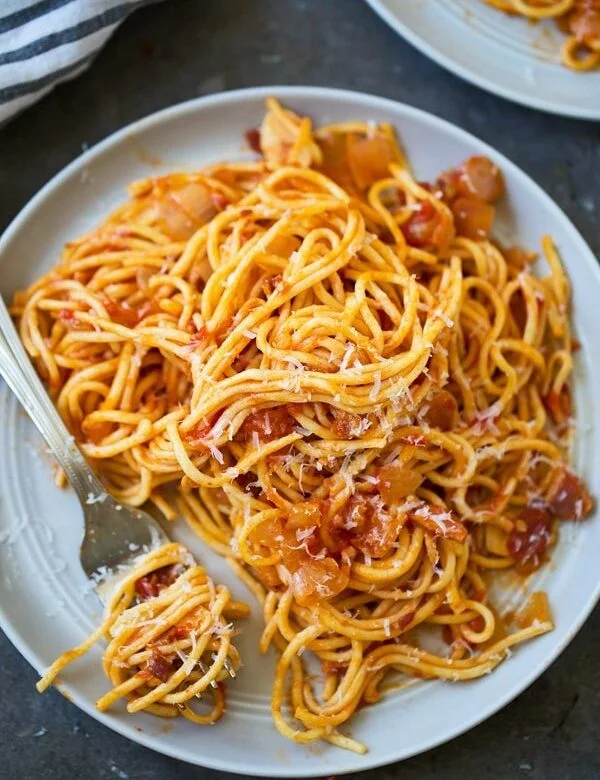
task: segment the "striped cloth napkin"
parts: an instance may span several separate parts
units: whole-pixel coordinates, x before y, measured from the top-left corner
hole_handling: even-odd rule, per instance
[[[153,0],[0,0],[0,125],[50,91],[57,83],[74,77],[85,69],[119,24],[135,9]]]

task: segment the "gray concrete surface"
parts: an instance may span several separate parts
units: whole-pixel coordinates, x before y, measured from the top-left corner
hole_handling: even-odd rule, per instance
[[[169,0],[137,11],[115,35],[88,72],[61,87],[0,131],[0,229],[4,228],[30,197],[54,174],[85,149],[118,128],[153,111],[188,98],[225,89],[267,84],[312,84],[345,87],[384,95],[429,110],[480,136],[512,158],[550,193],[600,256],[600,126],[551,116],[521,108],[473,88],[431,63],[388,29],[360,0]],[[589,780],[600,778],[600,669],[600,613],[598,609],[559,660],[528,690],[496,716],[451,743],[409,761],[367,774],[374,780],[425,780],[508,779]],[[138,780],[182,780],[220,778],[220,773],[187,766],[131,743],[82,714],[54,691],[39,697],[34,689],[35,673],[2,635],[0,639],[0,776],[3,780]]]

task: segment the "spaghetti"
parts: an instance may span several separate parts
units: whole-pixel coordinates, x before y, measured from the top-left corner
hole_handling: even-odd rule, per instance
[[[588,492],[566,464],[572,433],[569,381],[576,344],[568,328],[569,284],[549,237],[542,243],[549,274],[541,279],[530,271],[536,256],[517,247],[504,248],[490,239],[496,203],[505,188],[500,170],[486,158],[474,157],[430,183],[415,181],[390,126],[352,122],[319,128],[270,99],[262,127],[246,135],[259,156],[252,162],[218,164],[197,173],[160,176],[132,184],[131,199],[96,230],[67,245],[61,264],[14,299],[22,339],[83,451],[116,499],[138,506],[152,500],[170,520],[180,514],[204,542],[225,556],[263,605],[265,628],[259,649],[280,651],[271,703],[277,729],[297,743],[322,739],[359,752],[367,748],[338,730],[361,705],[376,701],[396,674],[465,681],[488,673],[507,656],[510,647],[553,628],[546,599],[538,595],[518,625],[506,625],[493,605],[489,589],[507,569],[528,575],[544,563],[557,539],[559,520],[579,520],[592,509]]]
[[[36,686],[40,692],[49,687],[64,667],[87,652],[100,638],[107,637],[108,645],[103,656],[103,669],[113,688],[96,702],[97,709],[104,711],[121,698],[126,698],[128,712],[144,711],[163,717],[182,716],[200,725],[214,724],[225,712],[225,679],[235,674],[240,665],[238,652],[232,643],[233,631],[231,620],[247,616],[247,606],[232,601],[225,586],[216,586],[201,567],[195,565],[188,552],[179,544],[167,544],[145,557],[118,586],[107,604],[103,622],[81,645],[61,655],[47,671]],[[207,693],[213,701],[209,712],[200,713],[191,706],[195,699],[205,699]]]
[[[600,67],[600,0],[482,0],[489,5],[507,13],[520,15],[532,21],[554,19],[567,36],[561,51],[561,59],[564,65],[576,71],[589,71]]]

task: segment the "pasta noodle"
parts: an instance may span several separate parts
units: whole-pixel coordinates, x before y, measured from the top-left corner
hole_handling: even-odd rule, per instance
[[[128,712],[144,711],[163,717],[182,716],[200,725],[213,724],[222,717],[225,709],[224,680],[235,674],[240,665],[239,654],[232,643],[233,627],[229,621],[248,615],[246,605],[231,601],[229,591],[223,586],[216,586],[201,567],[196,566],[185,548],[177,544],[168,544],[144,557],[118,586],[107,604],[103,622],[81,645],[59,657],[36,685],[41,693],[53,682],[64,667],[85,653],[104,635],[109,641],[103,656],[103,669],[113,688],[96,702],[97,708],[103,712],[123,696],[128,700]],[[206,713],[199,713],[190,705],[194,698],[202,699],[207,694],[212,696],[212,708]]]
[[[600,67],[600,0],[482,0],[489,5],[507,13],[521,15],[532,21],[554,19],[567,36],[561,51],[561,59],[564,65],[575,71],[589,71]]]
[[[265,624],[260,650],[275,646],[279,653],[271,706],[278,730],[298,743],[322,740],[362,753],[366,746],[343,734],[343,726],[362,704],[375,702],[397,674],[463,681],[488,673],[507,656],[510,648],[553,628],[548,602],[539,593],[514,625],[502,619],[489,593],[502,571],[526,576],[545,563],[558,536],[559,520],[579,520],[589,513],[592,499],[566,463],[572,434],[569,381],[576,344],[568,328],[569,284],[550,238],[543,239],[547,276],[533,275],[534,255],[518,247],[503,247],[491,239],[495,207],[505,188],[500,170],[486,158],[474,157],[430,183],[416,181],[389,125],[352,122],[318,128],[270,99],[263,125],[246,136],[258,155],[254,161],[216,164],[202,171],[149,178],[130,186],[131,199],[94,231],[68,244],[60,264],[14,299],[22,339],[84,453],[116,499],[137,506],[151,500],[170,521],[180,514],[206,545],[223,554],[262,604]]]

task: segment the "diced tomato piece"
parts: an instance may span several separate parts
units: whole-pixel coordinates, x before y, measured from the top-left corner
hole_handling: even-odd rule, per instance
[[[408,496],[414,494],[423,481],[423,477],[418,471],[398,465],[390,464],[380,468],[378,472],[378,486],[379,492],[384,501],[388,506],[392,506]]]
[[[277,591],[282,589],[282,583],[278,573],[277,572],[277,567],[273,565],[263,566],[257,568],[253,571],[253,575],[257,577],[261,583],[271,590]]]
[[[361,534],[366,528],[372,509],[367,498],[361,494],[357,494],[352,496],[346,504],[341,514],[342,522],[342,527],[347,530],[351,530],[353,534]]]
[[[322,172],[342,187],[348,191],[354,192],[355,188],[354,181],[349,167],[345,134],[339,133],[332,133],[323,138],[319,139],[319,145],[322,152],[323,160],[321,167]]]
[[[183,438],[188,445],[192,447],[198,446],[206,437],[222,413],[222,410],[209,418],[203,418],[191,428],[183,434]]]
[[[343,509],[332,517],[324,514],[320,529],[320,536],[325,546],[330,552],[337,553],[354,548],[373,558],[382,558],[390,552],[396,540],[401,523],[398,518],[392,516],[385,510],[379,497],[357,493],[348,500]]]
[[[251,532],[249,536],[252,543],[259,544],[275,549],[279,549],[284,538],[283,533],[283,522],[277,518],[272,518],[261,523]]]
[[[215,205],[212,195],[208,188],[198,182],[191,182],[179,188],[171,188],[160,193],[154,203],[154,213],[159,228],[175,241],[186,240],[202,226],[207,223],[214,217],[218,210]]]
[[[460,172],[456,169],[450,169],[450,170],[443,172],[439,177],[436,183],[442,195],[443,200],[450,204],[459,193],[459,189],[461,185],[460,178]]]
[[[407,241],[410,245],[418,248],[422,248],[433,244],[433,236],[438,223],[438,218],[436,210],[429,200],[424,200],[419,207],[402,226],[402,231]]]
[[[169,642],[181,640],[189,637],[189,635],[197,626],[193,623],[181,623],[171,627],[166,634],[160,638],[166,642]]]
[[[134,328],[138,323],[138,316],[136,310],[132,308],[125,302],[122,304],[118,303],[110,298],[106,297],[103,301],[104,306],[111,320],[119,324],[129,328]]]
[[[315,500],[309,500],[311,501],[301,502],[290,507],[287,523],[289,528],[298,529],[320,525],[322,519],[323,511],[322,502]]]
[[[454,235],[454,228],[451,219],[444,213],[438,211],[430,200],[425,200],[420,203],[417,210],[412,213],[408,220],[400,226],[408,245],[419,248],[431,247],[439,251],[448,246]]]
[[[138,596],[144,600],[154,597],[158,594],[158,589],[155,582],[151,578],[149,574],[137,580],[135,584],[135,590]]]
[[[369,512],[366,528],[362,533],[357,535],[353,540],[353,545],[367,556],[374,558],[383,558],[391,552],[397,539],[400,526],[398,518],[386,512],[377,510]]]
[[[157,225],[169,238],[175,241],[182,241],[186,240],[194,233],[197,228],[193,220],[173,201],[167,197],[160,197],[156,202],[154,209]]]
[[[294,596],[298,603],[305,605],[313,605],[321,601],[330,599],[341,592],[346,587],[348,580],[348,575],[343,573],[338,563],[332,557],[327,557],[320,560],[308,559],[291,575],[291,585]]]
[[[366,531],[372,509],[367,497],[358,493],[351,497],[344,506],[342,510],[332,515],[326,511],[326,505],[323,501],[323,515],[320,527],[320,536],[325,547],[332,553],[338,553],[352,545],[358,536]]]
[[[154,677],[162,682],[166,682],[169,678],[173,667],[172,662],[156,650],[153,650],[149,659],[146,663],[143,673],[147,673],[148,676]]]
[[[208,222],[215,216],[216,212],[215,205],[212,193],[204,185],[197,182],[192,182],[180,188],[174,190],[170,193],[170,197],[193,222],[196,228]]]
[[[295,418],[291,415],[286,406],[277,407],[251,412],[241,425],[240,432],[246,442],[252,442],[254,437],[256,433],[260,442],[270,442],[288,435],[294,432],[296,424]]]
[[[423,502],[421,506],[410,510],[409,514],[412,521],[423,527],[425,531],[435,536],[441,536],[445,538],[462,542],[466,539],[468,531],[462,522],[457,518],[452,510],[447,510],[443,506],[433,505]]]
[[[381,133],[376,133],[371,136],[362,136],[356,133],[347,133],[346,138],[346,148],[348,164],[357,187],[361,190],[366,189],[379,180],[390,176],[389,167],[396,159],[393,143],[389,137]]]
[[[245,138],[250,148],[256,153],[261,154],[260,135],[260,130],[257,128],[251,128],[245,132]]]
[[[453,213],[457,235],[466,237],[473,240],[486,240],[490,236],[495,216],[495,208],[492,206],[480,200],[474,198],[458,197],[452,204],[451,208]]]
[[[457,190],[457,194],[469,197],[473,197],[486,203],[492,203],[499,199],[504,191],[504,182],[502,174],[498,166],[485,156],[474,156],[467,159],[458,170],[459,176]]]
[[[564,520],[578,520],[583,518],[591,511],[593,504],[591,497],[580,479],[566,467],[561,466],[557,471],[550,488],[547,500],[550,511],[557,517]]]
[[[546,559],[546,551],[550,541],[551,533],[551,518],[547,510],[541,507],[529,507],[522,510],[518,516],[519,520],[524,521],[527,527],[525,531],[520,531],[515,528],[507,537],[507,548],[511,557],[515,559],[517,569],[520,573],[529,574],[538,569]]]
[[[135,584],[135,590],[137,595],[143,600],[156,596],[165,588],[172,584],[182,571],[178,565],[169,565],[156,570],[138,579]]]
[[[337,409],[333,409],[334,421],[333,419],[332,431],[338,438],[347,439],[360,435],[361,431],[362,416]]]
[[[456,422],[458,410],[458,405],[456,400],[452,394],[446,390],[442,390],[425,403],[429,407],[422,417],[426,423],[435,428],[445,431],[451,430],[454,426]]]
[[[131,307],[126,301],[120,302],[115,301],[108,296],[105,296],[102,301],[109,317],[112,321],[129,328],[134,328],[147,316],[153,313],[157,313],[161,311],[159,304],[153,299],[148,299],[135,307]]]

